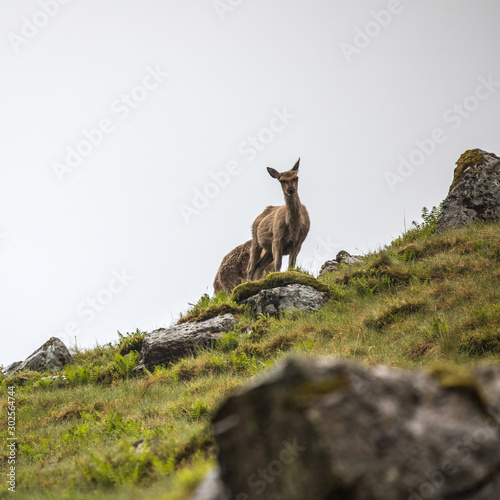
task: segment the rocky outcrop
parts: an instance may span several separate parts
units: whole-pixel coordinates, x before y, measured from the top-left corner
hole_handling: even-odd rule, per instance
[[[43,345],[22,362],[17,362],[13,363],[3,370],[2,374],[7,377],[14,375],[24,370],[28,370],[40,372],[58,372],[68,363],[72,361],[73,357],[63,342],[56,337],[52,337]]]
[[[9,365],[5,368],[2,370],[2,374],[6,377],[8,377],[15,374],[19,371],[18,368],[24,363],[21,361],[16,361]]]
[[[193,322],[181,324],[167,329],[163,328],[153,331],[145,335],[142,345],[140,363],[136,370],[139,371],[144,367],[152,371],[156,365],[166,365],[194,352],[197,347],[213,345],[217,339],[222,337],[223,333],[227,332],[233,329],[236,324],[236,320],[232,314],[226,314],[205,321],[194,323]]]
[[[293,310],[308,311],[313,311],[325,304],[328,299],[328,295],[309,286],[298,284],[292,284],[290,285],[263,290],[243,301],[244,304],[250,304],[255,315],[268,314],[272,316],[276,316],[284,312]]]
[[[363,260],[363,256],[353,256],[346,251],[343,250],[337,253],[336,259],[330,260],[325,262],[320,269],[319,276],[322,276],[328,273],[334,272],[338,269],[338,265],[342,263],[350,265]]]
[[[319,272],[319,277],[324,276],[325,274],[333,272],[337,270],[338,268],[339,263],[337,261],[332,259],[325,262],[322,266]]]
[[[443,207],[436,224],[436,231],[440,232],[453,228],[464,226],[475,221],[500,220],[500,158],[493,154],[477,149],[465,152],[457,162],[457,166],[454,173],[454,178],[447,196],[443,203]]]
[[[277,369],[224,402],[213,418],[213,428],[218,450],[218,466],[199,490],[196,500],[249,500],[283,498],[289,500],[344,500],[415,500],[430,499],[493,500],[498,498],[500,481],[500,366],[484,366],[468,372],[465,368],[458,372],[448,369],[436,369],[433,373],[404,371],[382,367],[365,367],[343,361],[329,360],[316,361],[292,358]]]
[[[343,250],[337,253],[336,260],[339,263],[344,263],[349,265],[362,261],[363,257],[361,256],[354,256],[349,253]]]

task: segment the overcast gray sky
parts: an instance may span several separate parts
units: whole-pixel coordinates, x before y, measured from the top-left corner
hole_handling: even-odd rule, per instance
[[[464,150],[477,147],[500,154],[500,3],[496,0],[219,0],[3,0],[0,19],[2,74],[0,82],[0,207],[0,331],[3,339],[0,362],[5,365],[26,357],[53,335],[82,348],[118,339],[116,331],[150,330],[169,325],[205,292],[213,293],[212,282],[223,255],[250,237],[250,224],[267,204],[283,204],[280,185],[265,172],[267,166],[286,171],[301,157],[299,193],[311,216],[311,229],[297,263],[314,271],[341,249],[360,254],[386,245],[419,215],[423,206],[438,205],[447,194],[456,160]]]

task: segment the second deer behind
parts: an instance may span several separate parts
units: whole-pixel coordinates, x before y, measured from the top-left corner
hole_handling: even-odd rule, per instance
[[[298,174],[300,158],[291,170],[280,173],[273,168],[267,167],[269,174],[280,182],[285,200],[285,205],[279,206],[268,206],[255,220],[252,227],[252,240],[247,274],[249,280],[260,279],[266,266],[274,260],[274,271],[281,271],[283,255],[289,255],[289,268],[295,267],[296,259],[310,228],[310,220],[306,207],[301,204],[298,194]]]

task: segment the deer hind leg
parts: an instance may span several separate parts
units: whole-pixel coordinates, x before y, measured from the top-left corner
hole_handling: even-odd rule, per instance
[[[273,256],[270,252],[264,251],[256,266],[253,279],[257,280],[262,278],[264,274],[265,270],[265,269],[273,260]]]

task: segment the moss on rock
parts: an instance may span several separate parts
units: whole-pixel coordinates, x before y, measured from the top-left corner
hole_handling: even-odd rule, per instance
[[[320,379],[316,380],[312,379],[298,384],[292,388],[286,399],[289,404],[298,407],[304,407],[308,405],[312,399],[326,395],[349,387],[352,385],[346,373],[342,373],[337,376],[324,379]]]
[[[321,292],[329,294],[329,290],[328,286],[322,283],[312,276],[294,271],[288,271],[284,272],[274,272],[269,274],[264,278],[260,280],[244,283],[235,287],[230,297],[231,301],[239,303],[263,290],[286,286],[293,284],[299,284],[311,287]]]
[[[230,313],[234,315],[244,312],[242,306],[236,307],[230,304],[225,303],[223,304],[219,304],[207,307],[202,307],[196,308],[186,315],[182,317],[177,323],[177,325],[190,322],[199,322],[211,319],[215,317]]]
[[[456,163],[457,167],[455,168],[453,181],[450,187],[450,192],[459,184],[468,168],[474,168],[483,163],[484,157],[485,152],[479,149],[472,149],[464,152],[460,157]],[[492,156],[498,158],[495,154],[491,153],[486,153]]]
[[[429,371],[431,376],[437,380],[443,389],[455,389],[460,388],[464,389],[466,388],[476,390],[477,388],[477,383],[473,374],[467,367],[442,364],[431,367]]]
[[[455,365],[444,365],[440,364],[430,368],[429,372],[432,377],[436,379],[442,388],[448,390],[461,392],[468,395],[484,412],[488,413],[488,398],[482,387],[481,383],[471,369],[465,366]]]
[[[484,156],[483,151],[479,149],[472,149],[464,152],[456,162],[457,167],[455,168],[453,181],[450,187],[451,192],[459,183],[462,179],[466,170],[471,167],[475,167],[483,162]]]

